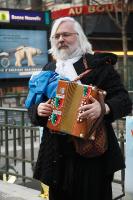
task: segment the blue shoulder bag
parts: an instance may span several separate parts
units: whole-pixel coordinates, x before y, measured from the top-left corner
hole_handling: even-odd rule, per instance
[[[65,79],[63,80],[68,80],[67,78],[63,78],[59,76],[60,75],[55,72],[51,71],[42,71],[37,75],[32,76],[30,80],[29,81],[29,92],[27,97],[25,103],[26,108],[28,108],[32,106],[33,104],[37,104],[43,101],[45,95],[48,98],[52,98],[56,96],[56,91],[58,83],[58,80]]]

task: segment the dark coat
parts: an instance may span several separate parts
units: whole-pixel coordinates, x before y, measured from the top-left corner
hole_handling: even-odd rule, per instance
[[[128,93],[125,89],[122,83],[119,75],[116,71],[113,65],[117,62],[117,57],[113,54],[103,54],[96,54],[92,55],[88,54],[86,56],[89,68],[92,68],[92,71],[85,77],[80,81],[84,84],[92,84],[108,92],[105,101],[110,108],[110,113],[104,117],[105,124],[107,129],[108,141],[108,150],[101,156],[94,158],[83,158],[80,156],[84,163],[85,163],[86,169],[82,169],[87,173],[87,166],[90,166],[91,163],[93,163],[93,170],[100,162],[104,167],[104,174],[111,174],[125,167],[125,165],[121,151],[118,142],[111,124],[113,122],[117,119],[127,115],[131,112],[131,102]],[[80,157],[76,153],[73,144],[69,140],[70,136],[66,135],[63,136],[59,134],[52,134],[46,126],[47,118],[39,117],[36,110],[38,105],[33,105],[29,110],[29,114],[31,121],[34,125],[44,126],[44,132],[41,143],[36,167],[34,175],[34,178],[38,179],[46,184],[51,185],[57,185],[65,182],[69,183],[72,181],[70,177],[72,177],[75,170],[74,165],[66,167],[67,165],[67,159],[71,160],[75,157]],[[73,64],[78,75],[82,73],[85,69],[83,62],[83,58]],[[48,63],[42,70],[55,70],[55,63]],[[63,180],[62,179],[63,174],[65,174]],[[73,163],[72,161],[68,163]]]

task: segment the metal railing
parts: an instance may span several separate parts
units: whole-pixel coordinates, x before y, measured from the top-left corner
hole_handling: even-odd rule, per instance
[[[29,121],[29,120],[26,109],[1,108],[0,109],[0,172],[1,176],[6,175],[6,179],[8,179],[10,174],[17,177],[18,182],[23,182],[24,184],[26,180],[33,180],[32,177],[32,172],[35,164],[40,142],[39,129],[38,127],[32,127]],[[28,166],[28,171],[27,169]]]
[[[39,131],[40,131],[39,127],[32,127],[29,120],[27,112],[27,109],[8,108],[4,108],[0,107],[0,175],[1,175],[5,174],[7,179],[12,175],[17,177],[17,182],[23,182],[24,185],[27,180],[33,180],[32,175],[32,174],[37,157],[39,147],[40,143],[40,136]],[[113,124],[123,155],[125,156],[125,148],[124,150],[125,142],[125,119],[120,119],[122,120],[119,120]],[[121,188],[121,194],[113,199],[115,199],[115,200],[119,199],[124,196],[125,196],[125,170],[122,170],[120,174],[119,178],[114,178],[114,183],[120,184]]]
[[[27,96],[27,93],[22,93],[24,94],[16,94],[12,95],[14,94],[8,95],[4,95],[0,97],[0,107],[20,107],[24,106],[24,103]]]

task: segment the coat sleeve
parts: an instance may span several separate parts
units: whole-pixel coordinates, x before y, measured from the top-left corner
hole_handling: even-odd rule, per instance
[[[47,123],[48,117],[42,117],[38,116],[37,111],[37,107],[39,106],[35,104],[31,106],[28,110],[28,114],[32,124],[36,126],[40,126],[45,127]]]
[[[108,121],[112,122],[127,115],[131,113],[132,107],[132,103],[129,96],[128,92],[125,88],[121,80],[120,76],[116,70],[115,70],[113,66],[108,66],[109,68],[108,75],[106,76],[104,85],[106,92],[107,90],[107,95],[105,101],[105,103],[107,103],[110,109],[110,113],[107,115],[105,115],[105,117]]]

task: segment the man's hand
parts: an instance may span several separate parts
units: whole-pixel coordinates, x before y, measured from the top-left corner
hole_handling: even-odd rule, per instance
[[[93,98],[91,95],[89,99],[92,103],[84,105],[79,108],[79,119],[87,118],[91,120],[95,120],[96,119],[100,116],[101,112],[101,106],[99,102],[94,98]]]
[[[51,103],[50,105],[51,99],[48,100],[48,101],[44,103],[40,103],[37,109],[37,114],[42,117],[47,117],[51,115],[52,114],[52,110],[53,110]]]

